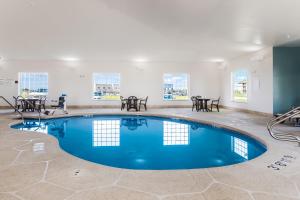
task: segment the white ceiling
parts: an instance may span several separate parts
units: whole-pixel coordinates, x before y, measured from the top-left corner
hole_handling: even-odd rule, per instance
[[[228,59],[269,46],[281,44],[300,38],[300,0],[294,0],[0,0],[0,56],[7,59],[57,60],[66,57],[74,57],[84,60],[120,61],[138,59],[146,59],[150,61],[173,61],[177,62],[196,61],[216,61],[222,59]]]

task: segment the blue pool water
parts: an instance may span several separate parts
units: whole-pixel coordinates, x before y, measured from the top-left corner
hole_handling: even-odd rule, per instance
[[[13,126],[14,129],[38,131],[52,135],[58,139],[60,147],[67,152],[73,155],[86,160],[105,165],[122,168],[133,169],[151,169],[155,170],[172,169],[188,169],[214,167],[234,164],[244,162],[252,159],[260,155],[266,151],[266,147],[257,141],[247,136],[225,129],[183,120],[158,117],[118,115],[110,116],[87,116],[63,118],[44,120],[40,123],[32,120],[26,121],[25,125],[21,124]]]

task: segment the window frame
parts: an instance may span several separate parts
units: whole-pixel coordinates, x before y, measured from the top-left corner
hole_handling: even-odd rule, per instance
[[[49,73],[47,72],[18,72],[18,96],[22,96],[21,87],[21,82],[22,84],[21,78],[23,73],[30,74],[43,74],[47,75],[47,93],[46,91],[45,95],[40,94],[38,95],[30,95],[30,91],[29,93],[28,96],[46,96],[46,98],[49,94]],[[30,88],[28,89],[30,90]]]
[[[163,81],[163,101],[189,101],[190,97],[190,75],[189,73],[181,72],[178,72],[174,73],[163,73],[162,79]],[[165,75],[169,75],[176,76],[181,75],[183,74],[187,76],[187,99],[165,99],[165,92],[164,94],[165,88]]]
[[[231,72],[231,100],[231,101],[237,103],[247,104],[249,100],[249,71],[246,69],[237,69]],[[236,73],[240,71],[242,71],[246,72],[246,77],[247,81],[246,88],[246,101],[240,101],[235,99],[234,94],[235,82],[234,78],[235,74]]]
[[[121,96],[121,73],[115,72],[93,72],[92,75],[92,100],[97,101],[119,101],[120,99],[121,98],[115,99],[102,99],[104,98],[97,99],[93,98],[95,97],[94,94],[96,92],[95,87],[96,89],[95,85],[96,87],[95,80],[95,75],[99,74],[102,75],[100,74],[113,75],[118,75],[119,77],[119,96]]]

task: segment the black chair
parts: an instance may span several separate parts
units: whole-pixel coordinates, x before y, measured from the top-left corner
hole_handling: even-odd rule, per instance
[[[121,104],[121,110],[125,109],[127,102],[128,101],[124,99],[123,96],[120,96]]]
[[[64,108],[64,104],[65,100],[64,96],[60,96],[58,102],[58,104],[56,105],[51,105],[51,107],[57,109],[58,108],[63,109]]]
[[[218,113],[219,111],[219,107],[220,97],[216,100],[212,100],[211,105],[211,111],[214,111],[212,110],[214,106],[215,108],[216,106]]]
[[[147,111],[147,105],[148,95],[145,99],[141,99],[139,105],[139,111],[141,108],[141,106],[144,106],[145,111]]]
[[[15,112],[17,112],[21,107],[23,110],[23,104],[21,100],[23,98],[20,96],[16,96],[18,97],[13,96],[15,103],[14,107],[15,105]]]
[[[197,100],[195,96],[192,96],[191,99],[192,103],[193,103],[192,107],[192,111],[193,111],[195,107],[197,111]]]
[[[45,111],[44,114],[49,115],[49,114],[54,115],[54,114],[56,110],[56,109],[60,109],[63,110],[64,115],[65,114],[69,114],[68,113],[65,109],[64,111],[65,102],[65,96],[60,96],[58,100],[58,105],[57,103],[57,105],[50,105],[52,106],[50,107],[55,109],[51,112],[49,111]],[[53,102],[57,102],[57,101],[53,101]]]
[[[40,112],[43,108],[45,112],[46,109],[45,106],[46,105],[47,97],[46,96],[42,96],[36,104],[35,106],[37,107],[35,108]]]
[[[134,96],[130,96],[129,98],[128,96],[127,103],[127,111],[129,111],[131,109],[136,109],[134,110],[138,111],[138,98]]]
[[[197,106],[196,104],[197,108],[197,111],[202,110],[204,110],[204,103],[202,99],[202,96],[196,96]]]

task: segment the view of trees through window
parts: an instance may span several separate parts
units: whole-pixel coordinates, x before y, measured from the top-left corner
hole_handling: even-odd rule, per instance
[[[164,78],[164,100],[187,100],[189,99],[188,94],[188,74],[183,74],[164,74],[163,80]]]
[[[232,72],[232,97],[233,101],[240,102],[247,102],[248,99],[247,98],[248,80],[248,72],[245,70],[237,70],[239,71]]]
[[[119,100],[120,98],[120,74],[118,73],[94,73],[93,76],[93,99],[96,100]]]
[[[19,95],[23,97],[24,98],[32,97],[45,96],[48,94],[48,73],[34,72],[20,72],[19,75]]]

